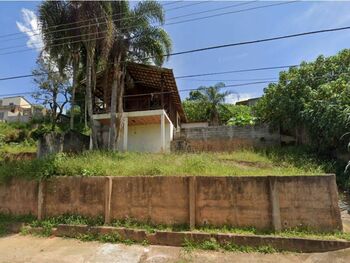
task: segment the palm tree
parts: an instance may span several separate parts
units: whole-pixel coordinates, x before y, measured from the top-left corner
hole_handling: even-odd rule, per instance
[[[110,109],[111,113],[109,148],[114,151],[119,140],[122,128],[123,104],[123,98],[125,82],[126,64],[127,61],[139,62],[148,64],[153,63],[158,66],[161,66],[167,58],[166,54],[171,53],[172,44],[170,38],[164,29],[158,26],[164,24],[165,18],[164,11],[161,4],[155,1],[146,1],[138,2],[135,7],[131,10],[128,1],[112,1],[111,5],[114,27],[113,44],[109,56],[109,64],[112,68],[106,70],[107,74],[113,69],[113,76],[111,100],[111,105]],[[160,25],[152,25],[153,22]]]
[[[85,64],[86,72],[85,76],[86,80],[86,98],[87,108],[92,136],[93,148],[98,148],[97,133],[93,118],[93,99],[92,94],[94,86],[96,83],[96,68],[99,62],[97,58],[102,61],[106,58],[112,40],[111,35],[112,37],[113,26],[110,6],[110,2],[96,1],[85,1],[77,2],[71,1],[71,5],[76,5],[78,20],[83,21],[87,21],[87,26],[83,26],[79,29],[82,42],[86,55],[86,59]]]
[[[227,91],[223,92],[219,92],[221,88],[225,87],[225,83],[218,83],[213,86],[206,87],[204,86],[199,87],[197,90],[190,93],[190,100],[195,100],[203,104],[205,108],[207,108],[208,112],[210,125],[214,126],[218,126],[220,124],[219,107],[221,105],[225,102],[225,98],[231,93]]]
[[[71,96],[70,128],[74,130],[74,118],[75,96],[78,83],[77,79],[79,71],[80,57],[81,46],[79,28],[78,30],[79,23],[77,13],[77,6],[78,5],[63,1],[44,1],[39,8],[39,18],[45,46],[44,48],[45,52],[49,54],[51,59],[57,63],[61,75],[67,74],[63,71],[70,67],[71,67],[73,76]]]

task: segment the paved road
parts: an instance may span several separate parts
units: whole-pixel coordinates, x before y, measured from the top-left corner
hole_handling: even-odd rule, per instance
[[[223,262],[276,262],[280,263],[309,262],[341,263],[350,262],[350,249],[326,253],[304,254],[289,253],[279,254],[238,253],[202,251],[197,251],[189,253],[180,248],[172,247],[151,246],[145,247],[137,245],[128,246],[119,244],[113,244],[93,242],[83,242],[73,239],[66,239],[54,237],[50,238],[43,238],[31,236],[22,236],[17,234],[0,238],[0,262],[3,263],[120,263],[177,263],[194,262],[192,263]]]

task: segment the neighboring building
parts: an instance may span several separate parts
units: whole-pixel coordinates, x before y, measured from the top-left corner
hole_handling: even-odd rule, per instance
[[[38,117],[43,117],[45,114],[45,108],[37,106],[32,104],[22,96],[17,96],[15,97],[8,97],[0,99],[0,122],[27,122],[33,118]]]
[[[123,132],[118,147],[119,150],[129,151],[150,152],[170,152],[170,144],[173,139],[175,131],[179,131],[182,122],[186,122],[186,117],[181,102],[176,83],[173,73],[171,69],[161,68],[154,66],[132,63],[128,63],[126,70],[124,101]],[[106,148],[108,144],[108,138],[110,118],[110,105],[112,76],[110,76],[105,86],[104,74],[102,73],[97,76],[96,88],[94,94],[94,113],[93,117],[100,130],[100,143]]]
[[[259,97],[257,98],[253,98],[246,100],[244,100],[236,102],[236,105],[245,105],[250,107],[255,105],[258,101],[261,98]]]

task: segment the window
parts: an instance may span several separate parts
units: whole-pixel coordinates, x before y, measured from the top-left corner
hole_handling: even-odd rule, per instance
[[[3,120],[4,118],[4,112],[0,112],[0,120]]]

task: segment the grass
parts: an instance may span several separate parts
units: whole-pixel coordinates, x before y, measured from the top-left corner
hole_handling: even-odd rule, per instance
[[[32,215],[23,215],[19,216],[11,215],[0,213],[0,237],[6,234],[7,234],[7,226],[12,223],[30,223],[34,221],[35,219],[36,218]]]
[[[188,175],[217,176],[234,176],[245,175],[249,176],[272,175],[310,175],[321,174],[331,171],[332,163],[319,160],[313,155],[299,148],[291,147],[293,148],[278,148],[263,150],[244,150],[228,153],[181,153],[161,154],[139,153],[117,153],[98,151],[90,151],[78,155],[60,154],[42,159],[22,161],[0,162],[0,179],[11,176],[37,178],[41,178],[53,176],[184,176]]]
[[[200,242],[195,242],[192,240],[185,239],[183,246],[185,250],[185,251],[190,252],[196,249],[204,250],[221,251],[237,252],[250,253],[255,252],[267,254],[270,253],[275,253],[280,252],[271,246],[261,246],[257,247],[245,246],[241,246],[234,243],[229,242],[222,244],[218,243],[216,239],[204,240],[206,241]]]
[[[21,233],[25,235],[32,233],[45,237],[51,236],[52,230],[60,224],[99,226],[104,225],[103,218],[90,218],[77,215],[64,215],[56,217],[52,217],[41,221],[36,220],[34,216],[30,215],[19,216],[0,214],[0,236],[6,234],[6,226],[11,223],[16,222],[23,222],[32,227],[41,227],[41,232],[31,232],[29,227],[23,227]],[[327,240],[343,240],[350,241],[350,233],[335,232],[331,233],[322,233],[316,232],[306,229],[298,228],[285,230],[278,232],[257,230],[253,228],[218,227],[205,226],[192,230],[207,233],[225,233],[247,235],[259,235],[298,238],[307,238]],[[213,238],[202,242],[196,242],[188,239],[184,240],[183,246],[186,252],[190,252],[196,249],[207,250],[238,252],[251,253],[251,252],[266,253],[274,253],[279,252],[271,246],[264,246],[256,247],[242,246],[228,242],[219,244],[216,239]],[[149,223],[139,222],[129,219],[115,221],[109,225],[119,227],[124,227],[132,229],[142,229],[149,233],[153,233],[157,231],[172,231],[176,232],[190,230],[186,225],[176,226],[154,225]],[[126,239],[122,238],[116,231],[109,234],[97,234],[91,233],[79,234],[74,238],[84,241],[97,241],[105,243],[122,243],[128,245],[134,244],[135,240]],[[149,241],[145,240],[140,243],[147,246]]]

